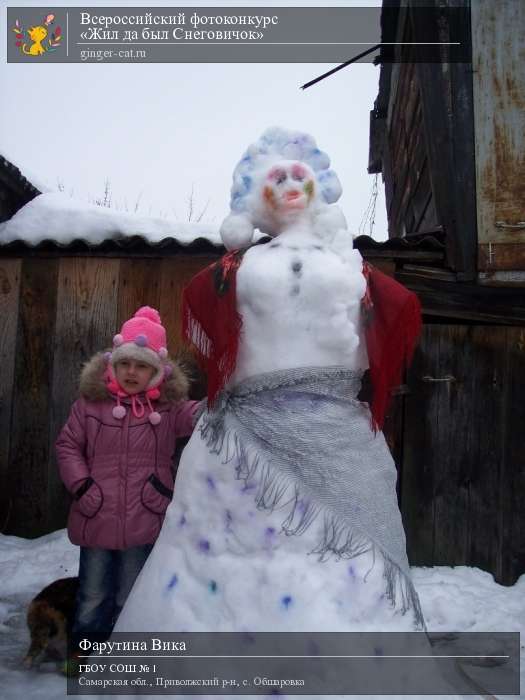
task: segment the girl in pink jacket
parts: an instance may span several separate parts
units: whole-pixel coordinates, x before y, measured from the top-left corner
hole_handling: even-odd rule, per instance
[[[124,323],[119,334],[114,336],[112,352],[96,354],[83,368],[80,383],[80,398],[74,403],[69,417],[56,442],[56,448],[60,475],[73,500],[68,521],[68,532],[71,542],[80,546],[79,587],[71,641],[74,650],[84,637],[92,641],[102,641],[108,638],[135,580],[147,558],[160,531],[165,513],[173,494],[172,460],[177,437],[189,436],[194,426],[198,402],[187,400],[188,380],[177,364],[169,359],[166,347],[166,333],[157,310],[143,306],[132,318]]]

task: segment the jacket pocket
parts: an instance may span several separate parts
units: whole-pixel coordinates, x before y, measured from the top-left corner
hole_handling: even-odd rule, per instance
[[[167,486],[152,472],[142,487],[141,496],[141,502],[146,509],[156,514],[164,514],[173,496],[173,490]]]
[[[104,500],[103,494],[99,485],[90,477],[88,477],[74,494],[74,499],[76,502],[76,506],[81,514],[90,519],[96,516],[102,507]]]

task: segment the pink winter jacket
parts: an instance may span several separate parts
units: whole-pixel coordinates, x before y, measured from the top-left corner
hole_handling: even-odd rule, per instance
[[[171,465],[177,437],[190,435],[198,402],[183,400],[188,388],[187,379],[175,364],[171,377],[163,384],[160,400],[153,402],[154,409],[161,414],[161,422],[154,427],[148,420],[148,408],[142,418],[135,418],[128,400],[120,401],[128,409],[123,419],[115,419],[111,413],[116,403],[106,389],[103,379],[105,366],[102,352],[85,365],[81,378],[80,388],[81,398],[74,403],[69,417],[56,442],[56,449],[60,475],[73,500],[68,519],[68,532],[71,542],[77,545],[119,550],[154,542],[159,534],[165,513],[173,494],[173,480]]]

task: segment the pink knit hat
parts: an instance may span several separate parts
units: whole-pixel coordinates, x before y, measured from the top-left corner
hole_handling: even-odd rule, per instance
[[[159,395],[158,387],[164,380],[170,369],[165,363],[168,356],[165,329],[162,325],[160,316],[157,310],[144,305],[133,316],[123,324],[120,332],[113,337],[113,350],[108,356],[108,389],[117,396],[117,405],[112,412],[116,418],[123,418],[126,412],[120,404],[119,398],[126,395],[118,383],[114,373],[114,366],[123,359],[131,359],[144,362],[152,366],[156,370],[147,387],[146,396],[151,411],[149,419],[154,424],[160,423],[160,414],[152,410],[149,399],[157,399]]]

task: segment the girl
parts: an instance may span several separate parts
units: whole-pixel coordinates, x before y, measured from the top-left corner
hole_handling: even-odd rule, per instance
[[[72,543],[80,546],[79,587],[72,633],[72,648],[76,649],[83,638],[98,641],[107,639],[130,591],[160,531],[166,510],[173,494],[172,459],[177,438],[190,435],[195,422],[197,402],[187,400],[188,380],[178,365],[169,359],[166,347],[166,333],[157,310],[143,306],[122,327],[121,332],[113,337],[113,351],[97,354],[84,366],[80,380],[80,397],[74,404],[67,422],[59,435],[56,446],[60,476],[73,499],[68,522],[68,534]]]

